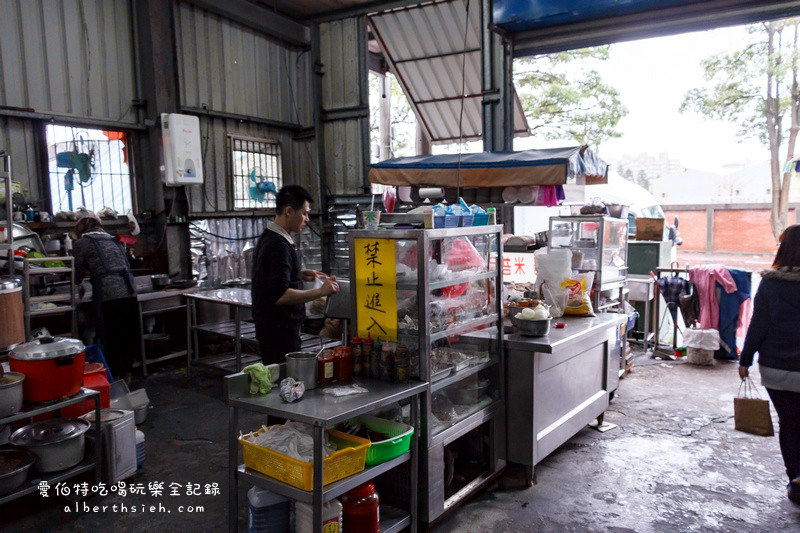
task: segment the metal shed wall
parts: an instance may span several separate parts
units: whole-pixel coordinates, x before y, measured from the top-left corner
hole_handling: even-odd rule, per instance
[[[69,115],[129,123],[134,123],[137,117],[130,103],[136,98],[131,7],[130,0],[0,0],[0,104],[36,112]]]
[[[365,17],[358,17],[319,24],[319,39],[320,61],[322,65],[321,90],[321,108],[323,128],[326,180],[331,194],[363,194],[367,169],[369,125],[369,108],[367,83],[366,46],[367,29]]]
[[[30,120],[0,117],[0,149],[5,149],[12,157],[12,171],[13,181],[19,182],[23,188],[29,190],[34,198],[38,198],[40,188],[37,168],[34,129]]]
[[[204,213],[216,213],[232,210],[231,179],[231,154],[229,140],[229,135],[237,135],[278,141],[281,146],[281,156],[283,180],[285,184],[299,184],[308,189],[316,200],[316,207],[320,205],[315,146],[312,141],[292,141],[292,134],[285,130],[270,128],[263,125],[211,117],[200,117],[201,139],[203,143],[205,183],[201,186],[190,186],[186,187],[191,212],[195,214]],[[236,211],[243,214],[248,211]]]
[[[237,23],[183,2],[178,2],[175,11],[178,68],[180,80],[180,99],[182,105],[197,108],[207,106],[210,110],[303,125],[309,128],[312,124],[310,69],[308,52],[284,46],[277,41]]]

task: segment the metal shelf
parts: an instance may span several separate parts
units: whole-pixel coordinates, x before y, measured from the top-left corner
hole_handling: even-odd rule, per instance
[[[490,279],[497,276],[497,270],[492,270],[455,278],[448,280],[437,281],[429,283],[429,289],[434,290],[465,283],[469,283],[486,279]],[[419,286],[418,283],[404,282],[398,282],[397,287],[398,290],[410,290],[417,291]]]
[[[186,356],[188,352],[187,350],[181,350],[177,351],[171,352],[165,355],[154,358],[148,358],[147,363],[148,365],[168,360],[179,357]],[[134,361],[133,366],[136,367],[140,367],[142,362],[138,361]]]
[[[183,304],[184,305],[174,306],[144,311],[140,312],[142,316],[147,316],[154,315],[180,310],[185,310],[187,306]]]
[[[57,294],[42,296],[30,296],[27,300],[31,303],[51,302],[70,301],[72,300],[72,295],[68,293],[62,294]]]
[[[72,268],[60,267],[55,267],[51,268],[45,267],[32,267],[29,272],[29,275],[40,275],[49,274],[68,273],[72,272]],[[60,260],[58,259],[53,259],[49,258],[46,260]]]
[[[22,487],[10,494],[0,497],[0,505],[23,496],[36,492],[40,482],[45,481],[51,486],[77,475],[90,471],[96,468],[95,461],[85,460],[79,464],[69,469],[48,475],[44,474],[38,474],[33,478],[26,480]]]
[[[90,399],[100,394],[92,389],[82,388],[78,393],[66,399],[52,402],[28,404],[23,404],[23,408],[13,415],[0,419],[0,426],[6,425],[16,421],[22,420],[71,405]]]
[[[432,333],[429,338],[430,342],[432,342],[456,335],[464,333],[483,325],[491,324],[497,322],[498,318],[498,314],[490,314],[476,319],[472,319],[457,325],[435,333]]]
[[[28,316],[32,317],[49,316],[62,314],[70,312],[73,312],[73,308],[70,306],[57,306],[54,308],[36,309],[28,311]]]
[[[323,502],[329,501],[393,468],[410,460],[410,451],[394,459],[366,469],[341,480],[326,485],[323,489]],[[309,504],[313,502],[313,492],[299,489],[259,472],[247,468],[240,464],[237,470],[240,480],[244,479],[260,487],[292,499]]]
[[[431,384],[431,392],[435,392],[475,374],[498,363],[500,361],[496,358],[492,358],[490,361],[469,367],[463,370],[462,370]]]
[[[443,428],[437,432],[432,429],[433,435],[431,440],[432,444],[446,444],[465,434],[489,419],[494,417],[502,404],[502,400],[495,400],[495,401],[475,410],[468,412],[449,426]]]
[[[384,505],[380,505],[380,533],[393,533],[401,531],[411,524],[411,517],[409,513],[396,508]]]

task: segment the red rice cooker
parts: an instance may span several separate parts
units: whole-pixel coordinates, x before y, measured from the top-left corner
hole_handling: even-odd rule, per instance
[[[9,364],[12,371],[25,374],[26,378],[23,384],[23,401],[28,402],[46,402],[73,395],[79,392],[82,385],[85,362],[85,347],[80,340],[63,337],[44,337],[16,346],[9,355]]]

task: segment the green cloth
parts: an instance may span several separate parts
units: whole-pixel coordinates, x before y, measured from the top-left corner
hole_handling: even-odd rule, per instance
[[[271,389],[274,382],[277,382],[279,375],[279,365],[273,364],[266,366],[262,363],[256,363],[243,368],[243,372],[249,373],[250,377],[250,394],[267,394]]]

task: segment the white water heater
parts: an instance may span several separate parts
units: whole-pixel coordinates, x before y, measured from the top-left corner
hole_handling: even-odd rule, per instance
[[[203,169],[199,119],[195,116],[172,113],[163,113],[161,117],[163,153],[164,158],[163,181],[168,186],[194,185],[203,183]]]

